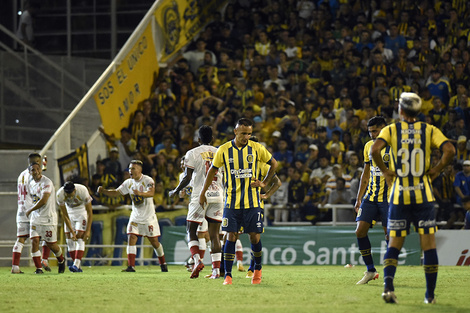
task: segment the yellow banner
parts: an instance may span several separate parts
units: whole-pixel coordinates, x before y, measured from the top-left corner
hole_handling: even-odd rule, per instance
[[[94,95],[94,99],[98,107],[101,117],[103,126],[108,134],[114,134],[119,138],[121,129],[128,126],[130,119],[130,115],[136,110],[138,103],[149,97],[152,91],[151,88],[154,82],[154,77],[157,77],[159,68],[152,34],[151,23],[149,23],[145,30],[136,42],[133,47],[109,78]]]
[[[225,5],[226,1],[214,0],[173,0],[171,1],[166,1],[156,9],[154,14],[156,22],[161,33],[160,40],[162,40],[159,46],[163,48],[159,52],[160,61],[165,62],[195,37],[206,24],[213,20],[213,14],[221,9]]]

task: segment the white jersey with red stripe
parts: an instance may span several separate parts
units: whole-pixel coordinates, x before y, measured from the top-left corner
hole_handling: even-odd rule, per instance
[[[129,194],[132,200],[132,212],[129,220],[138,223],[146,223],[155,219],[156,219],[155,206],[153,201],[153,197],[147,197],[139,196],[135,195],[133,190],[138,190],[141,192],[147,192],[150,188],[154,187],[154,183],[153,179],[149,176],[142,174],[141,178],[137,180],[130,178],[123,182],[117,189],[122,195]]]
[[[32,199],[32,204],[28,209],[32,207],[46,194],[50,194],[49,198],[45,204],[41,207],[30,214],[30,220],[31,224],[38,225],[57,225],[57,215],[55,197],[55,189],[53,184],[51,180],[43,175],[37,183],[33,178],[30,179],[27,190],[30,194]]]
[[[88,189],[83,185],[79,184],[75,184],[75,193],[74,197],[67,198],[63,186],[59,189],[56,196],[57,202],[60,205],[65,205],[66,208],[69,215],[82,215],[87,213],[85,207],[86,204],[91,203],[92,199],[91,195],[89,194]]]
[[[190,184],[192,187],[191,202],[199,202],[199,195],[204,185],[206,175],[212,164],[212,160],[218,148],[208,145],[201,145],[188,151],[185,157],[185,166],[194,170]],[[220,168],[219,169],[206,193],[206,198],[208,203],[219,203],[223,202],[223,176]]]
[[[32,200],[31,196],[27,190],[27,186],[32,177],[30,174],[28,169],[27,169],[20,173],[17,181],[18,193],[18,203],[17,216],[16,220],[18,224],[19,223],[30,222],[30,218],[26,217],[26,213],[27,209],[32,207]]]

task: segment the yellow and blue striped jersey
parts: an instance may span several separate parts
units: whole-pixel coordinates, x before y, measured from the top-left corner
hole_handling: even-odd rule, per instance
[[[371,147],[374,142],[372,139],[365,144],[364,149],[364,163],[370,163],[370,176],[369,181],[364,197],[364,199],[368,200],[372,202],[388,202],[389,188],[386,183],[385,179],[382,173],[377,165],[372,158],[370,152]],[[381,150],[382,159],[387,167],[390,168],[391,155],[390,154],[390,146],[387,146]]]
[[[383,140],[391,146],[392,166],[396,174],[392,187],[389,201],[396,205],[401,204],[405,205],[426,203],[435,201],[430,178],[426,174],[431,166],[431,153],[433,148],[439,148],[448,141],[439,128],[429,124],[419,121],[411,123],[405,121],[401,121],[394,124],[389,125],[383,128],[377,139]]]
[[[262,145],[256,142],[250,140],[243,148],[238,148],[233,140],[220,146],[215,155],[213,161],[213,167],[217,168],[224,167],[225,199],[225,208],[245,209],[261,207],[260,187],[253,188],[250,184],[253,178],[259,179],[261,168],[264,163],[269,163],[272,158],[271,153]]]

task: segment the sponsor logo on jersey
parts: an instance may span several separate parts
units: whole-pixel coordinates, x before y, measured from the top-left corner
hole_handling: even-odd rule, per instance
[[[399,187],[399,191],[411,191],[420,190],[424,189],[424,183],[421,183],[415,186],[410,186],[404,187],[400,185]]]
[[[407,221],[405,220],[395,220],[389,219],[387,227],[390,230],[401,230],[407,227]]]
[[[425,220],[420,220],[418,224],[418,227],[422,227],[420,228],[427,227],[434,227],[436,225],[436,221],[434,220],[429,220],[423,221]]]
[[[242,169],[234,170],[236,169],[231,169],[231,174],[234,175],[235,178],[240,178],[238,179],[245,178],[251,178],[252,176],[252,169]]]

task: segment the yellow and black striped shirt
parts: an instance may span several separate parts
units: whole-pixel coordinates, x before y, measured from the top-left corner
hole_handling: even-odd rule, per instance
[[[403,205],[427,203],[435,201],[430,178],[426,174],[431,166],[431,153],[433,148],[439,148],[448,141],[439,128],[429,124],[419,121],[411,123],[405,121],[402,121],[386,126],[380,133],[377,140],[384,140],[387,144],[391,146],[392,164],[391,169],[395,170],[396,176],[391,187],[391,192],[389,201],[395,205]]]
[[[382,172],[380,170],[377,165],[373,160],[370,154],[371,147],[374,142],[372,139],[365,144],[363,152],[364,152],[364,163],[370,163],[370,175],[369,181],[364,197],[364,199],[368,200],[372,202],[388,202],[389,190]],[[391,159],[390,150],[390,145],[381,150],[382,159],[387,167],[389,167]]]
[[[253,178],[259,179],[261,168],[265,162],[269,164],[272,158],[271,153],[263,146],[257,142],[249,141],[243,148],[238,148],[233,140],[220,146],[217,151],[214,157],[213,164],[214,169],[224,167],[225,203],[225,208],[241,209],[245,209],[261,207],[262,201],[260,195],[260,187],[253,188],[250,184]]]

